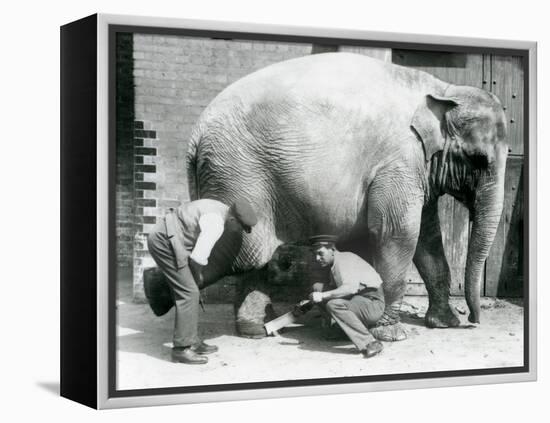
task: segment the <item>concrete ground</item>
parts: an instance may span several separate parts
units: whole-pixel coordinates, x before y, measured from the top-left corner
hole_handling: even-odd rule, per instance
[[[409,338],[403,342],[384,343],[384,351],[372,359],[364,359],[349,341],[329,341],[322,338],[320,314],[315,310],[310,311],[302,320],[279,335],[256,340],[237,337],[235,330],[232,304],[206,304],[206,311],[200,314],[200,334],[207,342],[219,346],[219,352],[210,355],[208,364],[195,366],[172,363],[170,357],[174,310],[161,317],[156,317],[147,304],[133,304],[129,295],[121,294],[118,301],[117,348],[117,385],[119,390],[233,383],[384,374],[519,366],[523,365],[523,309],[521,301],[482,299],[482,324],[477,326],[468,324],[466,315],[459,315],[463,325],[453,329],[429,329],[424,326],[423,318],[427,305],[427,297],[407,297],[403,308],[402,319]],[[467,309],[463,298],[454,298],[451,304],[464,313]],[[288,311],[292,305],[276,303],[275,310],[280,313]]]

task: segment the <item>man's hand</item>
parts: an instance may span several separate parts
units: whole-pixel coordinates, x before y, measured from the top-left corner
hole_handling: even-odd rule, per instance
[[[315,303],[319,303],[323,301],[323,293],[321,292],[313,291],[309,296],[310,300],[311,300]]]
[[[202,287],[204,283],[202,268],[203,270],[203,266],[191,259],[189,259],[189,264],[191,272],[194,278],[196,283],[199,288],[203,288]]]

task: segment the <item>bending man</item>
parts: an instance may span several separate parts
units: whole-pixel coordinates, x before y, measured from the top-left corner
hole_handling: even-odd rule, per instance
[[[230,207],[218,201],[209,199],[201,199],[184,204],[177,209],[171,209],[155,226],[148,236],[148,249],[156,263],[166,276],[175,304],[175,325],[173,339],[172,359],[177,362],[192,364],[205,364],[209,360],[203,355],[217,352],[217,346],[205,344],[198,336],[198,318],[200,294],[199,289],[202,285],[202,267],[207,265],[210,254],[214,246],[225,231],[237,232],[242,230],[249,233],[258,220],[250,204],[245,200],[239,199]]]

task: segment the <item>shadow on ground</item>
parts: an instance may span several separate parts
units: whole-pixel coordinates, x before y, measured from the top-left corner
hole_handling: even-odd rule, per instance
[[[348,339],[324,340],[320,312],[316,307],[301,318],[297,323],[281,332],[279,336],[271,336],[257,340],[237,337],[233,304],[206,304],[206,312],[200,312],[199,335],[208,342],[219,346],[219,352],[211,355],[205,366],[189,366],[171,362],[170,355],[174,316],[174,310],[161,317],[155,316],[147,304],[132,303],[130,287],[120,287],[117,303],[117,389],[132,389],[283,380],[417,372],[522,366],[523,360],[523,309],[521,300],[482,299],[482,325],[470,325],[467,320],[467,308],[463,298],[453,298],[450,303],[462,322],[458,330],[425,328],[424,321],[429,299],[425,297],[407,297],[403,304],[401,318],[408,337],[404,342],[384,343],[384,352],[371,359],[365,360]],[[275,304],[275,311],[279,314],[291,310],[292,304]],[[43,388],[57,394],[59,390],[59,384],[42,383]]]
[[[41,388],[47,392],[56,396],[60,396],[60,383],[56,381],[57,382],[37,382],[36,385]]]
[[[135,389],[151,387],[190,386],[211,384],[366,375],[521,366],[523,358],[523,308],[504,301],[483,300],[482,325],[469,325],[466,315],[459,315],[463,325],[456,329],[429,329],[424,326],[423,318],[427,304],[427,298],[411,298],[410,302],[415,307],[405,305],[402,322],[409,338],[403,341],[392,343],[384,342],[384,351],[373,359],[364,359],[349,340],[324,340],[320,313],[314,309],[301,318],[296,324],[285,329],[279,335],[256,340],[238,337],[235,330],[232,304],[207,304],[200,317],[200,335],[209,342],[219,346],[220,350],[210,357],[206,366],[188,366],[170,362],[170,353],[173,322],[173,311],[162,317],[154,316],[148,305],[119,302],[118,349],[118,389]],[[290,305],[276,303],[275,308],[278,313],[284,313]],[[459,308],[463,307],[463,299],[454,301]]]
[[[122,352],[137,353],[143,353],[160,360],[170,360],[171,346],[174,322],[174,308],[166,314],[159,317],[155,315],[147,304],[137,304],[133,302],[131,273],[124,269],[119,269],[117,288],[117,349]],[[205,311],[200,311],[200,319],[199,336],[206,341],[224,335],[236,335],[233,313],[224,313],[221,319],[219,313],[219,307],[206,304]]]
[[[285,328],[280,331],[280,338],[293,340],[295,342],[282,340],[277,344],[281,345],[298,346],[300,350],[340,354],[357,354],[358,352],[342,331],[333,331],[331,339],[326,339],[326,330],[323,330],[321,323],[322,316],[318,311],[314,309],[298,320],[296,325]]]
[[[147,305],[119,302],[117,306],[118,318],[118,347],[119,351],[144,353],[158,359],[169,360],[171,347],[174,321],[174,308],[162,317],[156,317]],[[206,305],[205,310],[200,312],[199,336],[206,341],[224,335],[237,336],[232,308],[220,313],[220,306]]]

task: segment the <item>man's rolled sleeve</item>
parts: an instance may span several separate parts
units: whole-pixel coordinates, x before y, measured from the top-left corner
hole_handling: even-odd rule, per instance
[[[224,219],[218,213],[209,213],[200,217],[199,222],[200,232],[190,256],[193,261],[204,266],[208,264],[208,259],[214,246],[224,232]]]

